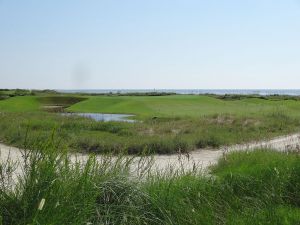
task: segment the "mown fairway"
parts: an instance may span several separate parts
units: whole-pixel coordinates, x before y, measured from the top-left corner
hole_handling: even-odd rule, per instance
[[[47,96],[39,94],[35,96],[22,96],[12,97],[0,101],[0,141],[17,146],[23,146],[25,138],[27,143],[44,142],[53,132],[59,137],[59,141],[74,150],[81,151],[102,153],[109,152],[124,152],[132,154],[145,152],[150,153],[163,153],[186,152],[198,148],[215,147],[262,139],[299,131],[300,125],[300,102],[298,98],[274,96],[263,99],[251,96],[239,98],[233,97],[222,99],[218,96],[177,95],[165,96],[89,96],[56,94]],[[66,118],[56,113],[46,112],[44,106],[56,106],[60,106],[66,111],[72,112],[111,113],[118,113],[133,114],[139,122],[132,124],[120,122],[96,122],[90,119],[75,116]]]
[[[267,100],[255,98],[246,98],[242,100],[223,100],[207,96],[183,95],[174,95],[172,96],[103,96],[91,97],[87,100],[86,100],[72,106],[67,110],[77,112],[89,112],[112,113],[123,113],[134,114],[142,118],[155,116],[168,117],[174,117],[178,116],[183,117],[189,116],[190,117],[195,117],[218,114],[232,114],[242,116],[249,115],[262,115],[265,113],[273,112],[275,110],[282,110],[294,115],[300,113],[300,101],[290,100],[281,101],[279,100]]]
[[[37,97],[27,96],[24,96],[20,97],[15,97],[0,101],[0,111],[3,112],[29,112],[38,111],[40,107],[40,105],[36,98]]]

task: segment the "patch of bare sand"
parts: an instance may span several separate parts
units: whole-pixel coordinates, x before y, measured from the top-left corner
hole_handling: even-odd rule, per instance
[[[184,155],[175,154],[169,155],[155,155],[147,157],[139,158],[141,157],[135,157],[131,169],[136,172],[141,170],[140,165],[142,164],[139,162],[151,161],[152,164],[151,171],[155,172],[158,171],[168,171],[172,166],[173,170],[182,169],[186,171],[191,170],[195,168],[200,168],[204,171],[208,169],[212,165],[216,163],[223,155],[229,152],[235,151],[239,151],[252,150],[258,148],[268,148],[280,151],[290,150],[295,149],[300,150],[300,133],[292,134],[293,135],[282,136],[269,140],[256,142],[252,142],[247,144],[236,145],[228,147],[223,147],[219,149],[199,149]],[[17,168],[16,173],[20,173],[22,170],[22,166],[24,150],[21,150],[17,148],[8,146],[0,143],[0,161],[3,162],[8,158],[12,160],[17,163]],[[70,158],[72,162],[79,161],[84,162],[88,159],[88,155],[84,154],[70,154]],[[103,160],[103,156],[99,155],[96,157],[99,161]],[[116,156],[111,158],[112,161],[116,160]]]

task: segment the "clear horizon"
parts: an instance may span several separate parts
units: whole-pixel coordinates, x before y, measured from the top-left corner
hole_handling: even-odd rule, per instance
[[[294,91],[292,90],[299,91],[300,89],[300,88],[290,88],[292,89],[286,88],[281,89],[269,88],[265,88],[259,89],[255,88],[251,89],[251,88],[246,89],[234,88],[230,89],[224,88],[210,88],[212,89],[206,88],[189,88],[191,89],[179,88],[174,89],[172,88],[161,88],[157,89],[153,88],[152,89],[148,88],[143,89],[139,88],[114,88],[108,89],[104,88],[100,89],[90,88],[86,89],[81,88],[77,89],[54,89],[52,90],[63,91],[102,91],[100,90],[104,91],[117,90],[115,91],[122,90],[133,90],[131,91],[137,90],[144,91],[144,90],[148,91],[155,90],[159,91],[160,90],[166,90],[170,91],[175,90],[183,90],[181,91],[188,90],[197,90],[201,91],[210,90],[216,90],[216,91],[220,90],[223,91],[221,90],[227,91],[225,90],[231,91],[229,90],[238,91],[244,91],[242,90],[249,91],[259,91],[268,90],[273,91],[271,90],[278,91],[282,91],[280,90],[286,91],[284,90],[289,91],[289,90]]]
[[[33,0],[28,1],[0,0],[0,88],[55,89],[299,89],[300,66],[300,1],[296,0],[279,1],[263,0],[255,0],[248,2],[235,0],[214,2],[190,0],[184,1],[162,1],[154,0],[150,2],[133,0],[125,1],[90,1],[86,2],[68,0],[61,2],[56,0],[49,2]]]

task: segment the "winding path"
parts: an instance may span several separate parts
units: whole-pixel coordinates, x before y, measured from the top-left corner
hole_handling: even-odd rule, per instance
[[[278,151],[282,151],[292,149],[300,149],[300,133],[295,134],[282,136],[265,141],[253,142],[247,144],[235,145],[229,147],[225,147],[218,149],[201,149],[193,151],[186,155],[173,154],[171,155],[156,155],[149,157],[144,157],[143,160],[152,160],[153,164],[152,169],[159,171],[168,170],[171,166],[176,169],[180,169],[189,170],[194,168],[194,166],[200,167],[204,170],[208,168],[211,165],[216,163],[220,158],[224,154],[228,152],[237,151],[251,150],[257,148],[270,148]],[[20,149],[2,144],[0,144],[0,161],[5,161],[8,157],[14,161],[19,163],[16,173],[20,172],[23,159],[22,158],[22,152]],[[79,160],[85,162],[89,155],[80,154],[70,154],[71,161]],[[136,170],[138,168],[140,157],[135,157],[132,170]],[[97,155],[97,160],[101,160],[101,156]]]

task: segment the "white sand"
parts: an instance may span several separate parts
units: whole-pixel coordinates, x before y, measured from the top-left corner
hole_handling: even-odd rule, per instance
[[[261,147],[275,149],[273,150],[282,151],[292,149],[300,149],[300,133],[296,134],[278,137],[271,140],[257,142],[247,143],[249,144],[236,145],[228,147],[223,147],[220,149],[201,149],[191,152],[187,155],[171,154],[173,155],[155,155],[151,157],[142,158],[144,160],[148,160],[152,159],[153,161],[152,171],[159,171],[168,170],[171,164],[176,170],[180,168],[186,170],[191,170],[194,166],[201,167],[204,171],[211,165],[216,163],[220,158],[224,154],[234,151],[239,151],[250,150]],[[8,146],[0,143],[0,161],[5,161],[9,157],[18,164],[18,169],[17,167],[16,173],[20,173],[22,170],[22,164],[23,160],[22,155],[22,151],[24,154],[24,151],[17,148]],[[80,154],[70,154],[70,157],[73,162],[77,160],[84,162],[88,157],[88,155]],[[132,170],[135,171],[138,167],[138,161],[142,159],[140,157],[136,157],[134,161]],[[101,155],[97,155],[97,160],[101,160]],[[112,157],[112,162],[114,159]]]

